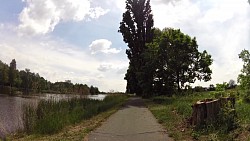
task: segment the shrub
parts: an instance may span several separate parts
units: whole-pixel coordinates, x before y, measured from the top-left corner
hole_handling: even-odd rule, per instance
[[[213,92],[214,97],[218,99],[219,98],[227,96],[225,95],[227,94],[223,91],[215,91],[217,92]]]
[[[239,121],[237,117],[236,110],[232,107],[232,103],[231,102],[227,102],[221,109],[220,111],[218,120],[217,125],[220,129],[221,132],[226,133],[235,129],[239,126]]]
[[[243,98],[245,102],[250,103],[250,90],[247,90],[245,93],[245,94]]]
[[[201,86],[196,86],[194,89],[195,92],[204,92],[206,90]]]
[[[221,84],[216,84],[216,86],[215,90],[218,91],[225,91],[228,87],[228,83],[224,82]]]

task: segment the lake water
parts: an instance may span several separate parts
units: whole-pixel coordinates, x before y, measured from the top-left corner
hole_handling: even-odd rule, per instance
[[[23,129],[22,114],[22,109],[23,105],[28,104],[34,105],[35,106],[41,99],[50,100],[55,100],[57,101],[65,99],[78,98],[86,98],[99,100],[103,100],[106,96],[101,94],[99,95],[84,95],[86,96],[78,95],[56,94],[44,94],[31,96],[23,97],[12,97],[5,95],[0,94],[0,138],[9,133],[11,133],[15,132],[19,129]]]

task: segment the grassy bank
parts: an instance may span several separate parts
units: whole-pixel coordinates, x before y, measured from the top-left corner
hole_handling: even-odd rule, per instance
[[[156,97],[151,99],[147,101],[148,106],[151,111],[162,125],[166,128],[170,136],[171,136],[176,140],[246,140],[250,140],[250,104],[243,101],[240,97],[240,93],[232,90],[225,92],[204,92],[196,93],[184,96],[164,97]],[[191,116],[192,112],[192,107],[190,106],[196,102],[196,101],[201,100],[208,98],[213,98],[218,97],[219,94],[223,96],[228,95],[233,95],[237,97],[235,106],[237,114],[237,121],[239,124],[238,128],[229,132],[224,132],[223,126],[216,128],[213,126],[209,126],[202,128],[197,129],[188,124],[188,120]]]
[[[128,97],[120,95],[118,96],[108,96],[102,101],[93,100],[87,99],[74,99],[67,101],[54,102],[52,101],[43,101],[39,102],[37,109],[29,106],[25,107],[26,111],[24,115],[25,125],[25,132],[10,137],[9,140],[82,140],[85,135],[90,131],[100,124],[100,122],[105,119],[114,112],[124,103],[127,98]]]

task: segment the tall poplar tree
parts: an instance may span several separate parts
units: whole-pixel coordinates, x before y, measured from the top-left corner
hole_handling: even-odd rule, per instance
[[[142,74],[144,70],[142,69],[145,63],[146,63],[143,58],[143,54],[146,49],[146,44],[152,42],[153,34],[153,26],[154,24],[152,12],[150,4],[150,0],[127,0],[126,3],[126,10],[123,14],[123,17],[122,22],[120,22],[119,32],[122,33],[123,39],[126,44],[127,42],[128,48],[126,51],[127,56],[130,61],[129,63],[129,67],[125,76],[125,78],[127,81],[127,92],[130,93],[135,93],[138,95],[142,95],[142,89],[141,84],[140,86],[141,81],[146,81],[143,79],[141,79],[140,75]]]
[[[16,63],[15,59],[13,59],[10,64],[9,69],[9,82],[11,87],[15,85],[14,84],[16,77]]]

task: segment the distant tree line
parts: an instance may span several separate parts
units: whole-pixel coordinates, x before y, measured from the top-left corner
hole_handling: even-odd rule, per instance
[[[53,83],[40,76],[38,73],[34,73],[30,72],[30,69],[20,70],[16,69],[16,61],[14,58],[9,65],[5,63],[3,63],[0,59],[0,93],[10,94],[14,94],[18,92],[20,92],[24,94],[37,93],[65,93],[70,94],[68,93],[81,94],[98,94],[100,90],[96,87],[92,86],[89,87],[85,84],[74,84],[69,80],[64,81],[66,82],[57,82]]]
[[[230,79],[228,83],[226,82],[220,83],[222,84],[218,83],[216,85],[212,84],[209,85],[209,87],[195,86],[194,88],[190,88],[195,92],[199,92],[210,91],[224,91],[230,89],[235,89],[237,86],[236,82],[234,81],[236,80]]]
[[[176,92],[182,91],[187,86],[191,83],[193,83],[197,80],[202,80],[207,81],[211,80],[211,76],[212,72],[210,66],[213,61],[211,57],[206,50],[200,52],[198,49],[198,45],[195,37],[193,38],[181,32],[180,29],[166,28],[162,30],[154,27],[154,22],[150,4],[150,0],[126,0],[126,10],[123,14],[123,18],[120,23],[119,32],[122,34],[124,42],[127,44],[128,48],[126,51],[129,61],[129,66],[125,78],[127,81],[127,85],[126,89],[127,93],[135,93],[140,96],[148,97],[156,95],[166,95],[170,96]]]

